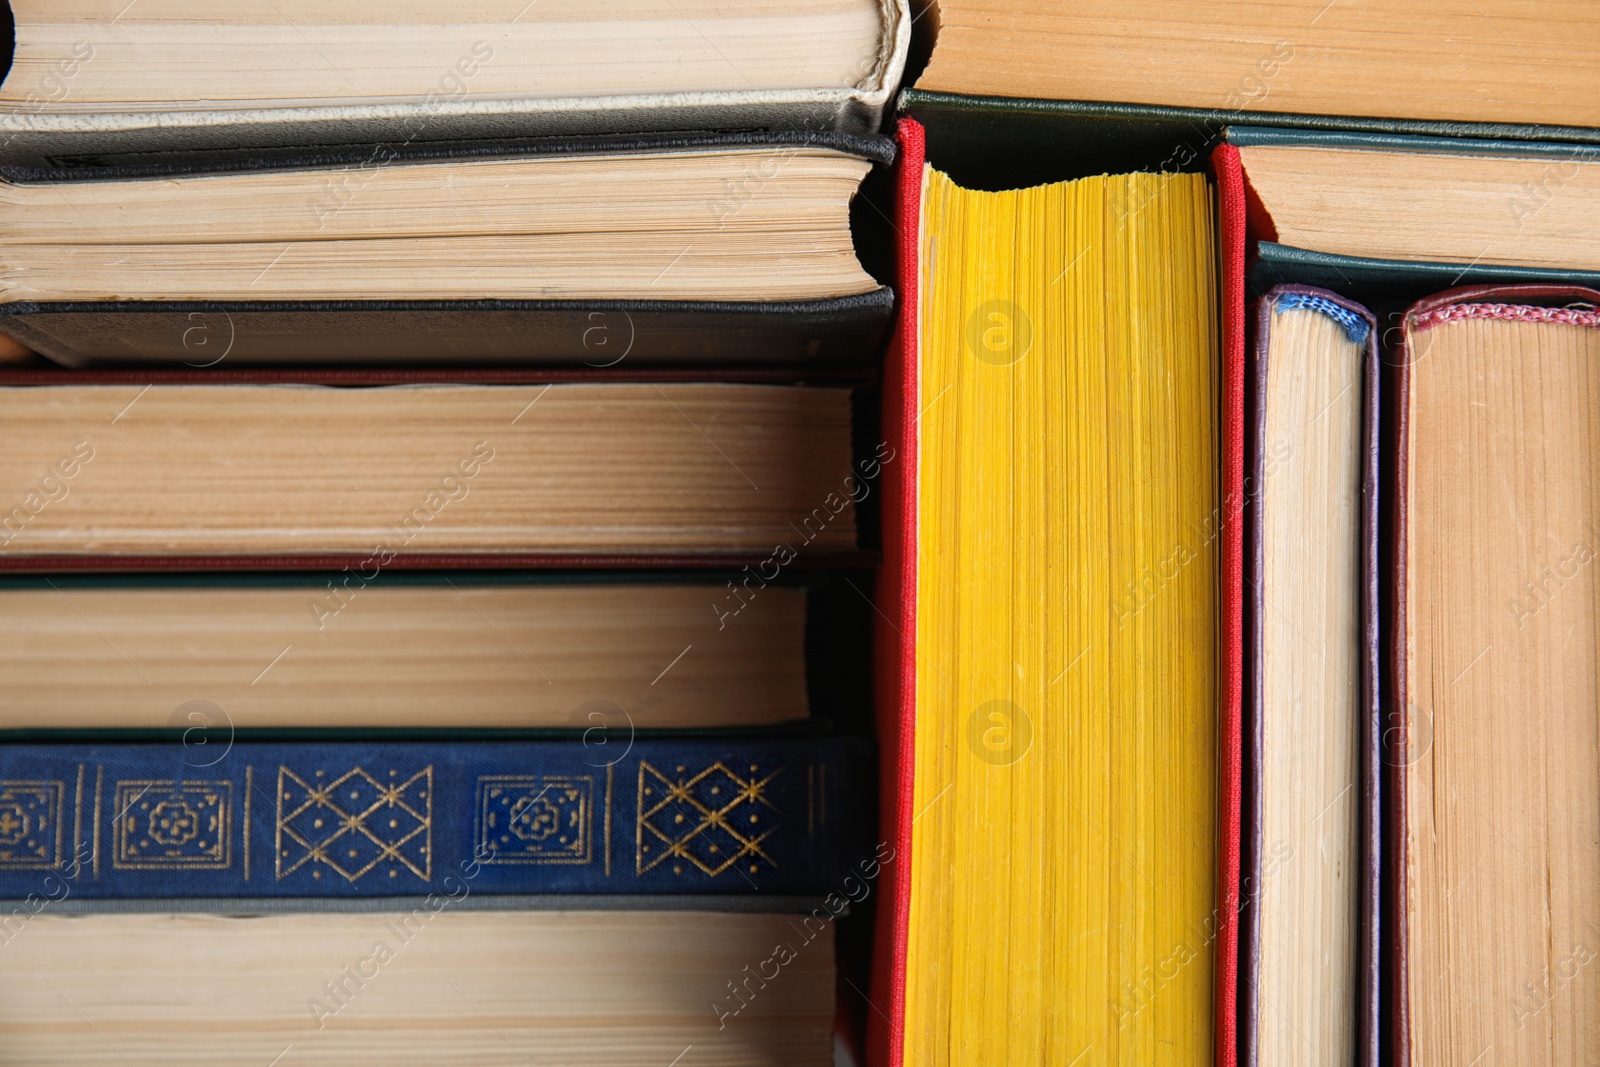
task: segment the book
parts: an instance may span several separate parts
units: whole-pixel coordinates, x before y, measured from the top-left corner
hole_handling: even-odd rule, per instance
[[[486,897],[537,894],[747,894],[822,896],[871,852],[860,818],[868,746],[852,738],[650,739],[619,733],[545,741],[233,741],[199,745],[192,737],[156,742],[12,743],[0,750],[0,899],[26,899],[48,877],[80,899],[376,898],[426,895],[469,866],[477,869],[472,891]]]
[[[1385,737],[1393,782],[1389,807],[1393,872],[1391,1062],[1403,1065],[1481,1059],[1487,1048],[1497,1061],[1536,1064],[1581,1063],[1600,1042],[1600,981],[1590,965],[1600,907],[1600,738],[1597,734],[1594,559],[1595,361],[1600,355],[1600,292],[1562,285],[1463,288],[1442,293],[1409,307],[1400,324],[1394,391],[1393,691]]]
[[[950,166],[965,182],[993,188],[1008,182],[1007,175],[1031,181],[1080,177],[1115,170],[1187,171],[1204,169],[1210,151],[1232,130],[1248,130],[1253,136],[1275,130],[1287,136],[1338,134],[1417,137],[1448,141],[1473,140],[1522,144],[1600,145],[1600,128],[1455,122],[1354,115],[1301,114],[1282,116],[1232,108],[1172,106],[1108,101],[961,95],[912,87],[901,91],[900,110],[925,125],[932,149],[950,157]]]
[[[352,569],[330,574],[219,574],[11,576],[0,581],[0,730],[168,729],[231,738],[234,731],[264,728],[417,729],[557,728],[616,731],[767,726],[808,716],[806,637],[809,593],[805,586],[769,584],[753,572],[716,579],[706,575],[489,571],[442,573]]]
[[[1125,170],[1180,172],[1204,170],[1216,145],[1237,145],[1267,181],[1247,190],[1250,227],[1249,290],[1254,297],[1281,283],[1325,287],[1374,305],[1393,299],[1412,300],[1463,283],[1514,283],[1553,278],[1593,287],[1600,274],[1586,266],[1582,238],[1600,130],[1311,115],[1278,118],[1230,110],[1096,102],[970,97],[912,89],[902,94],[902,107],[928,129],[932,145],[963,183],[994,189],[1014,180],[1043,181]],[[1325,172],[1297,176],[1294,161],[1327,152],[1331,161]]]
[[[1007,1062],[1042,1056],[1067,1061],[1094,1045],[1134,1063],[1170,1041],[1188,1058],[1207,1058],[1232,1045],[1238,840],[1237,690],[1238,528],[1232,517],[1239,486],[1242,348],[1220,350],[1216,303],[1214,200],[1204,176],[1113,176],[1034,190],[969,192],[924,165],[922,127],[903,119],[899,215],[903,305],[887,367],[886,427],[904,449],[886,501],[880,700],[888,700],[883,796],[897,853],[910,861],[884,888],[894,922],[880,934],[874,1002],[888,1005],[872,1039],[884,1063]],[[1118,554],[1091,510],[1116,494],[1127,528]],[[1168,583],[1145,582],[1162,558],[1184,544],[1192,551]],[[1230,278],[1242,278],[1242,247],[1223,241]],[[1185,828],[1153,816],[1152,788]],[[1141,915],[1139,925],[1111,920],[1112,907]],[[1135,448],[1128,433],[1169,445]],[[1116,283],[1137,268],[1145,287]],[[1159,351],[1159,371],[1134,354]]]
[[[1503,0],[1458,9],[1410,1],[1378,12],[1356,6],[1209,0],[1179,8],[1153,0],[1124,3],[1096,0],[1065,7],[1034,0],[1023,4],[998,0],[940,0],[932,55],[916,84],[920,90],[971,95],[1113,102],[1294,115],[1347,115],[1442,121],[1600,127],[1600,108],[1595,104],[1600,48],[1594,42],[1594,14],[1561,8],[1537,9]]]
[[[0,978],[11,991],[0,1009],[0,1039],[13,1063],[152,1067],[189,1057],[225,1067],[282,1063],[333,1064],[360,1060],[414,1067],[450,1062],[490,1063],[555,1062],[602,1067],[664,1067],[673,1060],[811,1067],[832,1063],[836,924],[827,905],[796,916],[702,911],[492,912],[471,910],[474,886],[469,869],[425,903],[368,914],[329,913],[262,915],[62,914],[65,902],[4,915]]]
[[[1250,676],[1246,710],[1241,952],[1240,1059],[1247,1067],[1297,1061],[1311,1048],[1333,1063],[1377,1063],[1380,890],[1377,518],[1378,388],[1377,322],[1367,310],[1323,289],[1283,285],[1264,294],[1256,308],[1245,499],[1247,534],[1246,650]]]
[[[1251,194],[1262,263],[1255,273],[1270,271],[1272,277],[1317,277],[1348,291],[1354,285],[1370,292],[1405,292],[1425,283],[1443,287],[1465,280],[1600,279],[1600,251],[1589,238],[1586,221],[1600,206],[1600,155],[1589,145],[1276,129],[1229,126],[1224,136],[1236,146]]]
[[[804,552],[851,551],[856,547],[854,509],[893,454],[885,448],[852,463],[850,391],[837,388],[706,383],[576,382],[518,385],[425,385],[361,388],[259,383],[210,371],[214,384],[74,384],[0,387],[0,417],[15,440],[0,461],[0,564],[61,559],[73,567],[158,559],[251,558],[280,567],[353,566],[359,575],[426,560],[448,568],[467,560],[527,566],[531,556],[579,562],[623,558],[689,561],[718,552],[743,556],[773,577]]]
[[[318,145],[367,145],[712,129],[805,128],[874,133],[905,64],[911,20],[904,0],[853,0],[807,5],[748,3],[734,11],[700,0],[664,4],[631,0],[598,8],[568,0],[544,0],[529,6],[421,2],[398,6],[367,2],[232,4],[223,9],[182,0],[146,1],[129,10],[96,0],[14,0],[15,43],[0,94],[0,158],[59,166],[147,161],[154,154],[223,157]]]
[[[857,319],[857,331],[883,321],[888,295],[857,260],[850,227],[850,201],[873,162],[892,159],[892,144],[881,138],[820,134],[730,134],[556,142],[514,151],[502,148],[452,155],[391,151],[376,163],[349,155],[181,167],[79,168],[65,181],[48,171],[10,169],[0,174],[0,232],[6,236],[0,327],[28,346],[69,361],[121,356],[209,365],[222,355],[308,362],[360,350],[368,360],[384,357],[372,342],[352,341],[378,312],[412,312],[409,328],[425,327],[435,361],[468,344],[476,320],[496,312],[486,331],[502,341],[531,315],[559,313],[573,329],[564,346],[592,366],[612,366],[632,349],[631,313],[714,314],[726,330],[730,304],[769,312],[775,323],[760,330],[744,315],[747,340],[795,329],[791,316]],[[129,311],[168,313],[165,337],[121,337]],[[257,316],[275,339],[239,347],[233,313]]]

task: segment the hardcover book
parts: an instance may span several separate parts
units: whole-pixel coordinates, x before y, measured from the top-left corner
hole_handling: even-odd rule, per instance
[[[1311,1047],[1335,1063],[1378,1063],[1380,831],[1378,596],[1378,329],[1371,313],[1333,293],[1300,285],[1269,290],[1257,304],[1252,350],[1246,468],[1246,665],[1239,1059],[1246,1067],[1297,1061]]]
[[[1165,107],[1277,113],[1297,124],[1306,116],[1379,116],[1387,119],[1583,127],[1600,126],[1600,47],[1593,10],[1534,6],[1510,0],[1481,0],[1462,6],[1406,0],[1376,8],[1301,0],[1205,0],[1179,5],[1159,0],[1087,0],[1063,6],[1046,0],[939,0],[936,39],[928,65],[916,82],[918,90],[996,97],[1118,102]]]
[[[476,894],[752,894],[818,896],[831,892],[872,850],[865,833],[867,745],[850,739],[663,740],[588,735],[563,742],[299,742],[61,744],[13,743],[0,748],[0,899],[21,900],[61,885],[76,898],[385,898],[449,892],[467,876]]]
[[[486,361],[515,357],[610,367],[624,359],[718,362],[772,346],[765,359],[814,362],[869,355],[893,298],[858,262],[851,233],[850,202],[872,165],[892,160],[892,143],[881,137],[777,132],[572,140],[454,151],[391,149],[375,160],[355,153],[194,165],[77,168],[67,173],[9,168],[0,173],[0,235],[4,236],[0,331],[58,362],[161,361],[205,367],[219,362]]]
[[[1160,1042],[1177,1042],[1193,1057],[1233,1063],[1239,846],[1239,670],[1243,432],[1243,202],[1236,185],[1222,187],[1222,233],[1213,231],[1214,197],[1203,175],[1115,176],[996,195],[968,192],[925,164],[923,127],[908,118],[900,123],[901,312],[886,369],[886,427],[902,459],[887,485],[879,674],[883,806],[901,865],[885,884],[889,922],[880,922],[872,1048],[883,1064],[1065,1061],[1096,1046],[1117,1062],[1145,1062]],[[1122,499],[1121,513],[1172,523],[1101,544],[1058,508],[1076,492],[1088,513]],[[1171,929],[1118,924],[1103,909],[1152,894]],[[1154,789],[1190,829],[1181,842],[1141,819]],[[1139,552],[1190,545],[1176,584],[1153,580],[1159,559]],[[1005,1018],[983,1010],[961,991],[980,986],[1022,1008]],[[1165,298],[1158,312],[1118,279],[1147,272]],[[1188,949],[1171,982],[1150,983],[1175,944]],[[1137,423],[1172,447],[1116,442]],[[1034,616],[1052,596],[1066,597],[1043,629]],[[1155,474],[1152,455],[1194,466]],[[1089,410],[1102,414],[1098,424],[1063,430]],[[1155,870],[1128,855],[1164,856]],[[1123,627],[1099,605],[1122,606]],[[1139,350],[1162,352],[1159,364],[1141,361]],[[1224,276],[1212,274],[1219,237]],[[1063,802],[1059,782],[1079,783]]]
[[[1286,281],[1312,282],[1375,301],[1402,298],[1466,283],[1511,283],[1550,279],[1590,286],[1600,281],[1600,248],[1588,223],[1600,209],[1600,164],[1593,146],[1503,139],[1425,137],[1390,133],[1297,130],[1229,125],[1224,137],[1237,148],[1251,203],[1256,256],[1250,276],[1257,289]]]
[[[352,566],[334,573],[9,575],[0,582],[0,731],[172,729],[185,731],[275,729],[551,729],[604,730],[763,727],[805,718],[809,712],[807,668],[808,588],[795,582],[770,582],[760,573],[508,571],[419,572]],[[816,665],[837,675],[853,676],[845,652],[829,648]],[[822,608],[816,625],[837,625],[837,612]]]
[[[35,1067],[163,1067],[186,1058],[218,1067],[381,1063],[399,1067],[435,1067],[443,1063],[559,1063],[583,1067],[665,1067],[673,1061],[813,1067],[833,1062],[836,921],[825,906],[803,915],[667,910],[473,911],[474,880],[462,875],[451,890],[381,912],[254,915],[62,914],[71,897],[0,915],[0,980],[9,992],[0,1003],[0,1040],[9,1063]]]
[[[1390,1062],[1403,1065],[1483,1059],[1541,1066],[1584,1062],[1600,1047],[1600,981],[1591,965],[1600,903],[1600,756],[1596,589],[1592,574],[1596,512],[1596,360],[1600,358],[1600,291],[1553,285],[1453,289],[1415,304],[1402,316],[1394,386],[1393,692],[1385,735],[1391,776],[1389,842],[1393,874],[1389,904]]]
[[[707,565],[709,555],[785,569],[801,554],[855,551],[855,504],[893,455],[887,449],[851,462],[851,393],[839,388],[683,381],[572,381],[538,384],[419,384],[350,388],[339,378],[261,379],[212,371],[168,385],[145,378],[49,376],[47,385],[0,384],[0,417],[15,439],[0,461],[6,508],[0,512],[0,567],[61,568],[193,565],[197,559],[237,569],[351,567],[367,575],[391,566],[530,566],[538,563]]]
[[[16,38],[0,93],[0,160],[37,166],[140,163],[163,156],[226,158],[319,146],[426,144],[432,142],[713,129],[808,129],[872,134],[904,70],[912,20],[904,0],[841,0],[795,4],[748,0],[735,10],[703,0],[661,3],[627,0],[598,7],[575,0],[545,0],[525,5],[430,0],[396,6],[365,0],[252,2],[217,5],[189,0],[144,0],[133,8],[97,0],[11,0]]]

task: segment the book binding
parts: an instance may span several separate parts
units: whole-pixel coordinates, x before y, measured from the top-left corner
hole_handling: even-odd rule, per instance
[[[1389,374],[1384,400],[1392,414],[1388,419],[1385,479],[1393,493],[1389,590],[1383,652],[1388,658],[1387,712],[1381,737],[1386,811],[1384,834],[1383,894],[1384,958],[1382,962],[1386,1061],[1401,1067],[1412,1065],[1409,954],[1409,879],[1407,782],[1410,764],[1422,755],[1409,752],[1408,621],[1407,554],[1408,550],[1410,371],[1413,355],[1405,341],[1408,329],[1395,331],[1400,341],[1384,354]],[[1427,323],[1447,315],[1452,307],[1469,304],[1600,307],[1600,290],[1561,284],[1463,286],[1435,294],[1410,306],[1401,317],[1406,324]]]
[[[1263,889],[1263,863],[1266,846],[1263,834],[1263,701],[1264,669],[1261,636],[1268,608],[1264,600],[1263,517],[1260,497],[1264,484],[1267,452],[1266,425],[1267,352],[1273,313],[1286,299],[1337,318],[1348,329],[1365,327],[1362,390],[1360,575],[1359,610],[1361,620],[1359,702],[1360,852],[1356,979],[1356,1061],[1365,1067],[1377,1064],[1379,1056],[1381,810],[1382,794],[1379,623],[1379,399],[1378,322],[1367,309],[1327,290],[1300,285],[1275,286],[1255,306],[1246,461],[1249,483],[1245,500],[1247,601],[1245,617],[1247,688],[1244,712],[1244,770],[1239,978],[1239,1056],[1242,1067],[1257,1067],[1261,1018],[1259,897]]]
[[[880,759],[880,804],[882,835],[893,851],[882,875],[882,901],[876,923],[871,1001],[886,1010],[868,1012],[867,1046],[872,1063],[900,1067],[905,1063],[905,988],[910,909],[910,884],[915,752],[918,422],[919,407],[918,322],[921,198],[926,158],[925,130],[915,119],[901,118],[898,127],[899,158],[896,171],[895,226],[900,305],[885,364],[883,391],[883,433],[896,452],[897,460],[885,468],[882,513],[882,563],[876,588],[875,681]]]
[[[11,744],[0,750],[0,899],[32,901],[142,897],[397,897],[433,894],[760,894],[811,896],[833,893],[871,850],[860,842],[870,799],[869,745],[854,739],[637,740],[591,730],[578,740],[538,742],[232,742],[186,733],[183,740],[116,744]]]
[[[672,365],[722,368],[749,362],[818,368],[868,362],[892,315],[894,293],[882,286],[864,293],[807,299],[751,301],[729,300],[580,298],[373,300],[77,300],[0,302],[0,331],[40,354],[67,366],[163,364],[173,367],[351,365],[543,365],[594,369]],[[409,146],[378,153],[337,149],[278,157],[255,155],[240,159],[76,167],[68,171],[0,165],[0,180],[23,185],[176,178],[289,170],[365,173],[382,166],[446,162],[768,149],[780,161],[786,153],[824,149],[886,166],[894,160],[894,143],[885,137],[812,131],[759,130],[721,133],[666,133],[626,137],[582,137],[445,147]]]

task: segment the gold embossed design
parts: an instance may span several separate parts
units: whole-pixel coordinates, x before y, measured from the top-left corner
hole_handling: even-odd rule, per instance
[[[431,878],[432,766],[403,779],[397,770],[374,776],[358,766],[335,778],[323,770],[303,775],[280,765],[277,794],[276,845],[276,878],[281,879],[308,866],[314,879],[321,879],[324,866],[352,883],[380,869],[391,879],[399,879],[403,870],[426,882]]]
[[[697,772],[682,764],[675,765],[673,773],[664,773],[641,759],[638,779],[636,869],[639,875],[669,863],[674,874],[683,875],[691,866],[714,878],[747,861],[749,873],[760,873],[762,863],[775,868],[776,864],[760,846],[777,830],[776,810],[764,790],[780,771],[762,778],[758,766],[750,764],[748,779],[719,761]]]
[[[588,864],[593,858],[593,779],[588,776],[487,776],[477,779],[476,855],[481,862],[495,864]]]
[[[231,867],[231,836],[234,784],[230,781],[117,780],[114,788],[113,867],[125,869],[219,870]]]
[[[62,809],[65,790],[63,781],[8,781],[0,781],[0,869],[24,869],[51,870],[61,867],[62,849]]]

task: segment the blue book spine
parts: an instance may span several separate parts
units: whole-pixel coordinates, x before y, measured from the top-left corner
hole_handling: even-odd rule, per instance
[[[19,743],[0,747],[0,899],[235,897],[384,897],[468,891],[474,894],[827,894],[869,850],[872,772],[869,745],[854,739],[610,741],[604,744],[561,741],[509,742],[162,743],[76,744]]]

